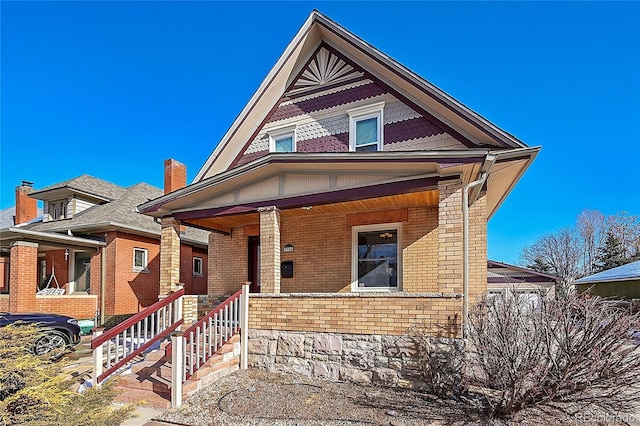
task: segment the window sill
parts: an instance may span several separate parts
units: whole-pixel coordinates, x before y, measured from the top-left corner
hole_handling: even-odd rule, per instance
[[[146,274],[150,273],[150,270],[148,269],[138,269],[134,268],[133,271],[133,272],[138,273],[142,273]]]

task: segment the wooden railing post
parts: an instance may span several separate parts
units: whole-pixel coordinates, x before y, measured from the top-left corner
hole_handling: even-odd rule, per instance
[[[181,406],[182,402],[183,379],[184,375],[184,352],[183,343],[184,339],[182,333],[177,332],[172,334],[171,338],[172,342],[172,368],[171,407],[174,408]]]
[[[92,383],[92,387],[99,387],[100,385],[98,378],[102,374],[103,370],[103,344],[102,344],[93,350],[93,362]],[[101,330],[99,331],[95,331],[93,336],[95,338],[101,335],[104,332]]]
[[[241,369],[246,370],[248,367],[248,334],[249,326],[248,328],[249,316],[249,285],[245,284],[242,288],[241,302],[240,311],[241,341],[241,345],[240,349],[241,351],[240,360],[241,364],[240,365]]]

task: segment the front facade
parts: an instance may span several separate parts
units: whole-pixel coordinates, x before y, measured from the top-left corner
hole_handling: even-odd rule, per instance
[[[323,15],[314,11],[190,185],[138,206],[139,211],[163,220],[162,258],[167,266],[177,263],[178,226],[190,225],[210,230],[208,289],[209,295],[232,294],[248,281],[252,292],[249,312],[250,364],[273,370],[293,370],[327,378],[400,385],[408,383],[411,360],[420,350],[405,334],[416,326],[430,336],[450,343],[463,336],[467,305],[487,290],[486,224],[540,149],[530,148],[476,114]],[[169,273],[161,276],[161,294],[172,290],[177,279]]]
[[[144,183],[125,188],[88,175],[84,175],[37,191],[24,183],[16,189],[16,209],[26,203],[33,212],[25,216],[17,213],[13,224],[0,230],[5,273],[1,278],[0,310],[17,313],[36,312],[60,313],[82,319],[97,319],[102,324],[110,325],[145,308],[158,300],[160,272],[160,225],[150,218],[134,211],[136,204],[160,196],[164,191]],[[181,272],[180,281],[188,294],[204,294],[207,287],[207,231],[184,229],[180,251]],[[43,203],[42,215],[36,218],[36,204],[39,199]]]

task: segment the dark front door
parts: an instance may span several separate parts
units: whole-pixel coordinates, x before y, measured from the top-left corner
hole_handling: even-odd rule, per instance
[[[260,240],[259,236],[253,236],[248,238],[248,279],[251,283],[250,288],[250,292],[256,293],[260,293]]]

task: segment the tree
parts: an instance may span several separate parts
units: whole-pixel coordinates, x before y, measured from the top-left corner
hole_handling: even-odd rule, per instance
[[[127,406],[117,409],[112,408],[111,403],[116,394],[108,383],[105,387],[90,389],[81,395],[70,390],[72,381],[65,369],[67,363],[63,360],[55,360],[50,357],[34,355],[30,349],[35,340],[42,335],[36,327],[28,325],[9,325],[0,328],[0,425],[26,424],[34,426],[45,425],[99,425],[116,426],[132,415],[134,406]]]
[[[579,214],[576,225],[576,228],[582,240],[583,254],[583,271],[584,275],[591,275],[594,271],[594,266],[596,262],[596,258],[600,244],[601,235],[604,227],[605,217],[601,212],[593,210],[584,210]]]
[[[621,240],[612,230],[608,230],[605,238],[603,244],[599,247],[595,265],[595,270],[596,272],[608,270],[625,264],[631,261],[633,259],[627,257],[627,250]]]
[[[582,272],[581,265],[582,251],[580,241],[577,234],[573,228],[564,228],[553,234],[548,234],[541,237],[532,245],[523,247],[522,257],[528,267],[543,273],[549,273],[561,278],[563,282],[568,283],[580,276]]]

